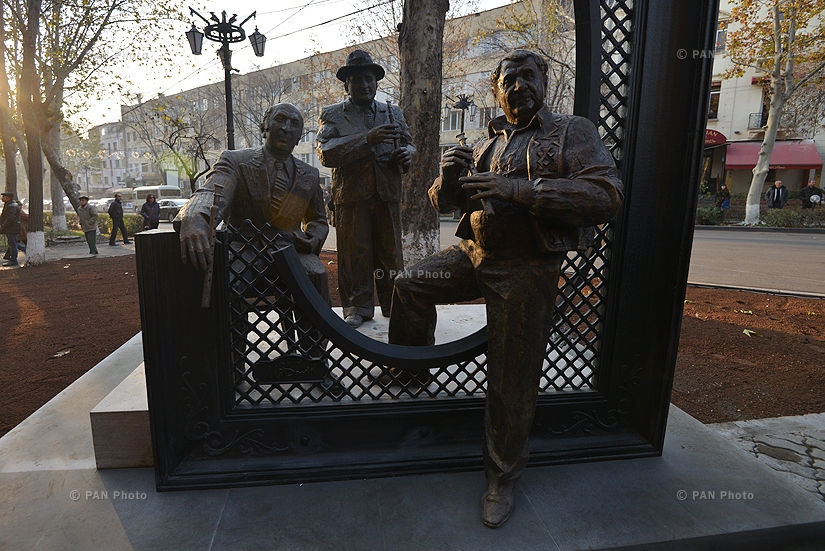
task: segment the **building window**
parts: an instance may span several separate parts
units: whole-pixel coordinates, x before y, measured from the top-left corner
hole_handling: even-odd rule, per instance
[[[310,165],[313,165],[312,158],[313,157],[312,153],[301,153],[296,156],[302,161]]]
[[[300,142],[303,143],[309,143],[313,141],[314,139],[314,132],[310,130],[304,133],[301,137]]]
[[[711,90],[710,97],[708,113],[708,119],[718,119],[718,114],[721,86],[721,82],[713,82],[711,86]]]
[[[442,122],[442,131],[454,131],[460,129],[461,121],[461,117],[462,113],[461,110],[452,110],[449,116],[445,118]]]
[[[485,107],[479,109],[477,113],[479,128],[483,129],[487,127],[488,123],[497,116],[497,107]]]
[[[726,35],[728,21],[719,21],[716,33],[715,44],[714,52],[717,53],[725,51]]]

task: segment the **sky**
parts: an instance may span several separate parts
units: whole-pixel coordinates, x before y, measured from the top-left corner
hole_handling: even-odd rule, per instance
[[[220,19],[222,10],[226,10],[228,17],[236,13],[238,24],[257,10],[257,16],[242,26],[249,36],[257,28],[267,39],[264,57],[255,57],[248,40],[232,45],[232,67],[243,73],[307,57],[315,50],[330,51],[345,47],[351,42],[349,26],[356,17],[363,17],[369,13],[354,14],[364,5],[353,0],[285,0],[281,2],[265,2],[246,0],[223,1],[219,2],[198,2],[204,9],[196,8],[199,13],[208,19],[212,10]],[[202,32],[204,21],[192,16],[187,24],[180,24],[179,40],[170,42],[173,57],[179,60],[170,70],[153,72],[139,67],[130,68],[132,82],[141,83],[132,90],[133,94],[140,93],[144,99],[155,97],[160,93],[168,95],[212,83],[223,81],[223,69],[216,54],[219,44],[205,39],[200,57],[192,55],[184,33],[189,29],[193,20]],[[120,117],[120,105],[132,102],[115,96],[108,100],[99,102],[83,115],[92,125],[118,121]],[[476,0],[477,12],[509,4],[509,0]],[[383,0],[371,0],[370,5],[380,4]]]

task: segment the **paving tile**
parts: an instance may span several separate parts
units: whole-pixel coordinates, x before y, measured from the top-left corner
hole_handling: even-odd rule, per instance
[[[135,551],[146,551],[151,550],[200,551],[209,549],[222,514],[229,490],[209,490],[173,492],[156,492],[155,487],[154,470],[150,468],[110,469],[98,471],[98,475],[108,493],[119,520]]]
[[[554,537],[545,527],[526,494],[521,491],[517,492],[515,509],[508,521],[501,527],[495,530],[485,527],[481,519],[481,499],[486,486],[484,473],[476,472],[430,475],[406,479],[384,479],[379,481],[383,529],[387,551],[397,549],[401,550],[488,551],[507,549],[517,550],[536,549],[552,551],[558,550]]]
[[[324,549],[363,551],[384,549],[375,481],[355,481],[288,485],[232,489],[229,493],[211,549],[235,551],[269,549],[284,551],[314,551]]]
[[[69,470],[65,471],[38,471],[27,473],[0,473],[0,484],[4,497],[3,506],[4,512],[0,516],[0,549],[105,549],[114,551],[132,548],[120,523],[111,501],[101,498],[105,488],[94,475],[94,471]]]

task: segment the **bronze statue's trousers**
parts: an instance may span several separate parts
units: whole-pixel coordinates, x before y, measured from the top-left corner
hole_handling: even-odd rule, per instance
[[[462,302],[483,296],[486,302],[488,335],[487,380],[483,451],[487,478],[504,483],[517,480],[526,465],[528,458],[528,439],[534,416],[539,382],[552,325],[552,320],[561,266],[566,253],[555,253],[549,256],[506,259],[481,259],[475,267],[469,257],[457,247],[451,247],[412,266],[396,279],[389,330],[389,342],[393,344],[414,345],[433,345],[436,320],[435,304]]]
[[[338,260],[338,276],[339,290],[344,316],[356,314],[369,318],[374,316],[374,294],[377,289],[379,303],[385,311],[390,309],[394,278],[403,268],[401,237],[400,203],[380,201],[377,197],[365,201],[335,205],[335,217]]]

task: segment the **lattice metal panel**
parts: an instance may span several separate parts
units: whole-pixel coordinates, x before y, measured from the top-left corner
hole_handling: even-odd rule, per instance
[[[545,376],[540,383],[542,391],[557,391],[570,389],[587,390],[596,388],[598,371],[598,352],[601,342],[602,315],[606,297],[608,269],[613,231],[609,223],[597,228],[597,242],[593,248],[569,256],[563,268],[563,281],[557,301],[555,318],[557,331],[552,335],[546,361],[557,364],[555,379],[548,376],[553,370],[545,369]],[[629,88],[633,0],[600,0],[601,23],[601,68],[600,103],[597,127],[605,143],[616,161],[617,167],[621,168]]]
[[[327,402],[366,402],[482,396],[486,380],[484,355],[429,370],[430,379],[423,383],[409,378],[409,373],[395,371],[337,347],[309,323],[272,263],[270,253],[275,250],[277,237],[269,228],[254,228],[248,220],[241,229],[230,228],[229,248],[231,355],[235,407],[241,408]],[[561,300],[562,307],[567,311],[549,344],[542,389],[548,391],[588,389],[592,386],[597,335],[595,313],[600,301],[601,283],[596,279]],[[316,358],[324,364],[324,378],[313,382],[260,382],[255,375],[256,365],[288,355]]]
[[[606,144],[613,155],[618,167],[621,168],[623,153],[624,130],[627,113],[630,70],[632,20],[634,0],[601,0],[602,36],[602,78],[600,92],[601,101],[597,126]]]

